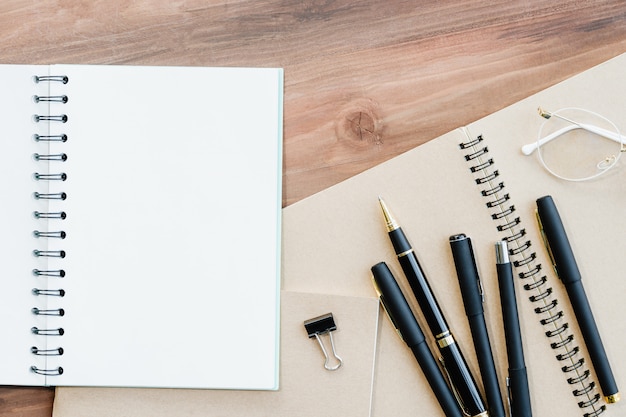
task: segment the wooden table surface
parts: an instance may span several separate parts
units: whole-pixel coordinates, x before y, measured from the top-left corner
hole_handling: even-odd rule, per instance
[[[623,0],[491,0],[423,1],[395,0],[230,0],[94,0],[36,1],[3,0],[0,6],[0,63],[40,64],[56,63],[283,67],[285,71],[284,124],[284,173],[283,204],[287,206],[455,128],[464,125],[626,51],[626,8]],[[39,417],[52,416],[53,389],[0,387],[0,416]]]

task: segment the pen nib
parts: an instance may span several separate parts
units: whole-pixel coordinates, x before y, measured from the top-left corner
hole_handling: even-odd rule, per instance
[[[393,217],[387,206],[383,199],[379,196],[379,201],[384,217],[388,231],[390,232],[399,228],[399,226],[395,219]]]

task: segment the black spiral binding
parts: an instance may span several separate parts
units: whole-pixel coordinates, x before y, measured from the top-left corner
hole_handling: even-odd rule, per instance
[[[67,173],[61,172],[35,172],[32,177],[36,181],[47,181],[53,189],[68,179]],[[68,160],[66,153],[48,154],[35,153],[33,157],[35,161],[44,163],[41,167],[56,166]],[[38,244],[42,240],[56,239],[61,240],[66,238],[66,232],[62,230],[33,230],[33,236]],[[51,220],[55,222],[65,220],[67,216],[64,211],[50,212],[33,211],[34,219],[41,220],[46,226]],[[68,102],[68,97],[64,95],[35,95],[32,100],[36,103],[45,103],[51,106],[63,105]],[[69,119],[66,114],[35,114],[32,119],[37,123],[67,123]],[[30,350],[33,355],[40,356],[61,356],[65,353],[63,347],[49,348],[41,348],[33,345]],[[63,328],[44,328],[32,327],[31,332],[35,335],[47,338],[64,335],[65,331]],[[31,293],[37,297],[65,297],[65,289],[33,288]],[[35,192],[32,197],[37,200],[65,200],[67,196],[66,192],[54,190],[43,193]],[[51,142],[65,143],[68,139],[66,134],[47,135],[43,136],[35,134],[32,139],[38,143],[47,144]],[[34,249],[32,253],[34,257],[65,258],[67,252],[63,250]],[[34,277],[53,278],[65,278],[65,269],[51,270],[33,269]],[[41,309],[33,306],[31,313],[38,316],[49,316],[62,317],[66,314],[63,308],[52,309]],[[63,374],[63,368],[59,366],[55,368],[41,368],[31,365],[30,370],[37,374],[45,376],[57,376]],[[34,83],[56,83],[67,84],[69,80],[67,76],[35,76]]]
[[[547,277],[543,273],[543,266],[537,259],[537,254],[532,249],[533,243],[528,239],[520,217],[516,215],[516,210],[506,189],[505,183],[501,180],[499,170],[493,168],[495,164],[493,158],[489,158],[489,149],[484,143],[482,135],[472,139],[467,131],[463,129],[468,140],[459,145],[481,194],[486,200],[486,205],[491,213],[491,217],[496,223],[496,229],[503,234],[502,239],[507,241],[511,258],[519,277],[524,283],[523,288],[530,293],[529,300],[536,306],[533,311],[540,316],[540,324],[544,327],[546,336],[551,340],[550,347],[558,352],[555,356],[561,365],[561,369],[564,373],[573,375],[566,380],[574,388],[572,394],[579,400],[578,405],[581,409],[587,409],[583,417],[597,417],[606,410],[606,405],[600,403],[601,396],[597,391],[595,382],[591,380],[591,373],[585,366],[585,359],[579,356],[580,348],[574,344],[574,338],[565,319],[563,311],[559,309],[558,301],[553,294],[553,289],[549,287]]]

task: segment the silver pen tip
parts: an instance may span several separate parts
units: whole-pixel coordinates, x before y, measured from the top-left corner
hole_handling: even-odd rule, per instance
[[[510,262],[509,257],[508,247],[506,241],[499,241],[495,243],[496,257],[496,263],[499,264],[503,264],[508,263]]]

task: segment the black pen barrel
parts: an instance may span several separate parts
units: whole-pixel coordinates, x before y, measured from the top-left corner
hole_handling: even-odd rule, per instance
[[[464,417],[461,409],[445,380],[438,366],[437,362],[431,352],[426,342],[423,342],[410,347],[425,376],[439,403],[446,417]]]
[[[393,324],[415,357],[442,409],[447,417],[464,417],[461,409],[455,398],[426,342],[425,337],[402,292],[386,263],[380,262],[371,268],[374,281],[380,295],[380,300]]]
[[[484,315],[482,289],[470,238],[463,234],[450,236],[450,244],[466,313],[470,328],[485,392],[490,417],[505,417],[505,411],[495,365]]]
[[[492,352],[488,336],[486,324],[483,315],[477,315],[468,317],[470,328],[474,341],[474,345],[485,391],[485,396],[490,417],[505,417],[505,410]]]
[[[610,398],[618,393],[618,388],[602,341],[587,298],[585,292],[582,281],[577,281],[566,285],[567,292],[572,304],[574,312],[586,345],[591,361],[596,372],[599,384],[604,396]]]
[[[499,288],[508,362],[509,382],[509,397],[512,417],[532,417],[532,412],[528,380],[524,357],[521,332],[515,291],[512,267],[508,255],[507,245],[505,241],[496,243],[496,266]]]
[[[410,249],[402,253],[398,253],[399,262],[410,285],[432,333],[437,343],[444,362],[445,369],[448,374],[454,389],[458,394],[463,408],[472,416],[478,416],[486,412],[486,408],[475,381],[463,356],[449,329],[441,309],[413,251]]]
[[[537,200],[537,212],[545,238],[551,254],[558,274],[561,281],[566,285],[572,282],[581,281],[581,276],[570,244],[560,216],[553,199],[548,195]]]
[[[397,250],[398,259],[402,269],[413,292],[429,327],[433,335],[436,336],[447,332],[449,328],[441,309],[427,280],[424,274],[420,264],[415,254],[409,246],[409,249],[402,252]],[[390,233],[390,237],[395,232],[401,232],[395,237],[402,237],[405,242],[406,240],[400,228]],[[399,240],[392,237],[392,241]]]
[[[461,352],[457,343],[453,341],[448,346],[441,347],[443,340],[439,340],[440,352],[443,362],[444,370],[448,375],[454,387],[460,398],[465,412],[470,416],[486,416],[486,409],[474,379]]]
[[[511,417],[532,417],[529,386],[528,382],[527,371],[525,367],[518,369],[509,368],[509,389],[511,413]]]
[[[505,335],[509,368],[514,369],[520,369],[525,367],[520,326],[512,271],[510,263],[496,265],[499,282],[501,305]]]
[[[537,199],[537,213],[547,245],[552,255],[556,271],[565,287],[586,345],[602,391],[607,402],[611,403],[619,401],[619,392],[594,318],[582,284],[581,277],[575,258],[559,213],[551,196],[545,196]]]

